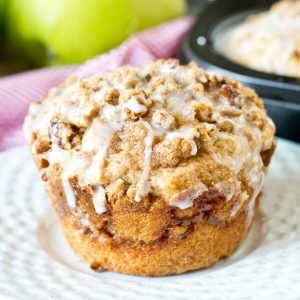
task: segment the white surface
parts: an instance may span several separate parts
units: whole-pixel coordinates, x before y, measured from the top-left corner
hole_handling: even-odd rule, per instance
[[[117,274],[109,272],[97,273],[91,271],[69,248],[61,233],[54,216],[49,207],[48,201],[28,151],[24,148],[17,148],[0,154],[0,299],[34,300],[55,299],[87,300],[110,299],[206,299],[300,299],[300,146],[280,139],[279,144],[265,183],[265,195],[262,202],[262,211],[249,236],[234,256],[221,262],[212,268],[180,275],[157,278],[146,278]]]

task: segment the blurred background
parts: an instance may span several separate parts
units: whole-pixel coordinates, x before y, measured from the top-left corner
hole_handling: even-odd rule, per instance
[[[34,68],[68,64],[78,64],[96,55],[107,51],[115,47],[136,32],[141,31],[172,19],[188,14],[195,14],[208,0],[97,0],[0,0],[0,76],[6,75]]]
[[[276,0],[113,0],[0,0],[0,76],[7,75],[36,68],[55,66],[79,64],[99,54],[106,52],[115,47],[137,32],[142,31],[173,19],[187,15],[194,16],[198,15],[181,50],[180,57],[183,62],[194,60],[201,66],[236,79],[253,88],[264,99],[267,110],[277,126],[277,135],[300,142],[300,79],[272,69],[272,64],[279,62],[280,66],[286,67],[284,71],[289,71],[287,60],[290,55],[294,55],[290,67],[298,74],[300,59],[300,44],[295,44],[300,41],[299,18],[300,0],[288,1],[281,1],[289,6],[276,14],[275,27],[266,22],[262,30],[253,30],[253,36],[265,32],[263,36],[268,42],[273,35],[273,43],[256,43],[262,46],[262,66],[270,68],[269,72],[260,68],[252,68],[244,64],[231,60],[215,46],[220,34],[215,34],[220,31],[224,33],[234,25],[240,26],[251,14],[268,10]],[[220,49],[228,49],[228,43],[223,40]],[[279,56],[287,49],[292,49],[294,53]],[[243,48],[240,46],[234,46],[234,50]],[[281,47],[276,48],[276,42]],[[251,46],[256,44],[251,41]]]

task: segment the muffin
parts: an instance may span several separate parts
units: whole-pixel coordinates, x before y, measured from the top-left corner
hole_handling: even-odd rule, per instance
[[[274,125],[267,115],[263,104],[254,91],[233,80],[204,71],[192,63],[180,65],[177,60],[157,60],[141,68],[126,66],[116,70],[81,79],[71,77],[62,84],[50,90],[45,98],[32,104],[24,125],[25,135],[34,159],[68,242],[75,252],[95,270],[103,269],[130,274],[155,276],[180,273],[210,266],[219,260],[232,254],[247,234],[256,215],[265,173],[274,149]]]
[[[216,46],[220,52],[230,59],[236,62],[256,70],[282,75],[294,77],[300,77],[300,0],[282,0],[272,6],[269,11],[250,16],[245,22],[230,29],[217,41]]]

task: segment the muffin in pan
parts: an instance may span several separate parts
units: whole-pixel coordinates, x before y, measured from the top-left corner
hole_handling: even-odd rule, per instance
[[[199,69],[194,63],[180,65],[177,60],[160,60],[140,68],[125,66],[116,70],[82,79],[70,78],[63,84],[50,90],[46,98],[32,104],[24,126],[26,138],[66,237],[72,248],[95,269],[100,268],[129,274],[146,275],[160,275],[175,274],[210,266],[222,258],[231,255],[246,235],[254,219],[261,193],[264,176],[275,146],[273,122],[267,117],[263,104],[254,91],[234,81]]]
[[[247,18],[245,22],[237,25],[229,29],[223,34],[221,34],[216,42],[216,47],[220,52],[230,59],[236,62],[253,69],[279,75],[284,75],[294,77],[300,77],[300,0],[281,0],[273,5],[269,11],[255,14]]]

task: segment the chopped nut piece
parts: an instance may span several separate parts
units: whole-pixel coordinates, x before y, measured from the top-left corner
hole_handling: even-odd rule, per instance
[[[231,106],[237,105],[236,104],[236,99],[239,95],[239,92],[231,86],[227,84],[223,84],[220,89],[220,95],[226,98],[229,102]]]
[[[49,136],[52,142],[53,143],[58,145],[61,149],[65,150],[69,150],[80,145],[82,136],[83,134],[83,130],[78,128],[75,126],[65,122],[60,121],[57,117],[56,117],[51,120],[51,121],[49,129]]]
[[[42,169],[47,168],[49,165],[49,161],[43,158],[39,161],[39,168]]]
[[[175,121],[172,115],[170,115],[167,111],[163,110],[156,110],[152,117],[152,123],[154,126],[155,127],[160,128],[164,130],[167,130],[173,127],[175,123]]]
[[[48,172],[43,172],[41,175],[42,182],[43,181],[47,181],[49,179],[47,173]]]
[[[148,83],[151,79],[153,77],[149,74],[147,74],[145,78],[147,82],[148,80]]]
[[[50,138],[53,143],[58,145],[61,148],[65,150],[70,150],[71,148],[70,139],[73,133],[70,124],[59,121],[59,119],[57,118],[53,118],[55,119],[52,119],[49,131]]]

